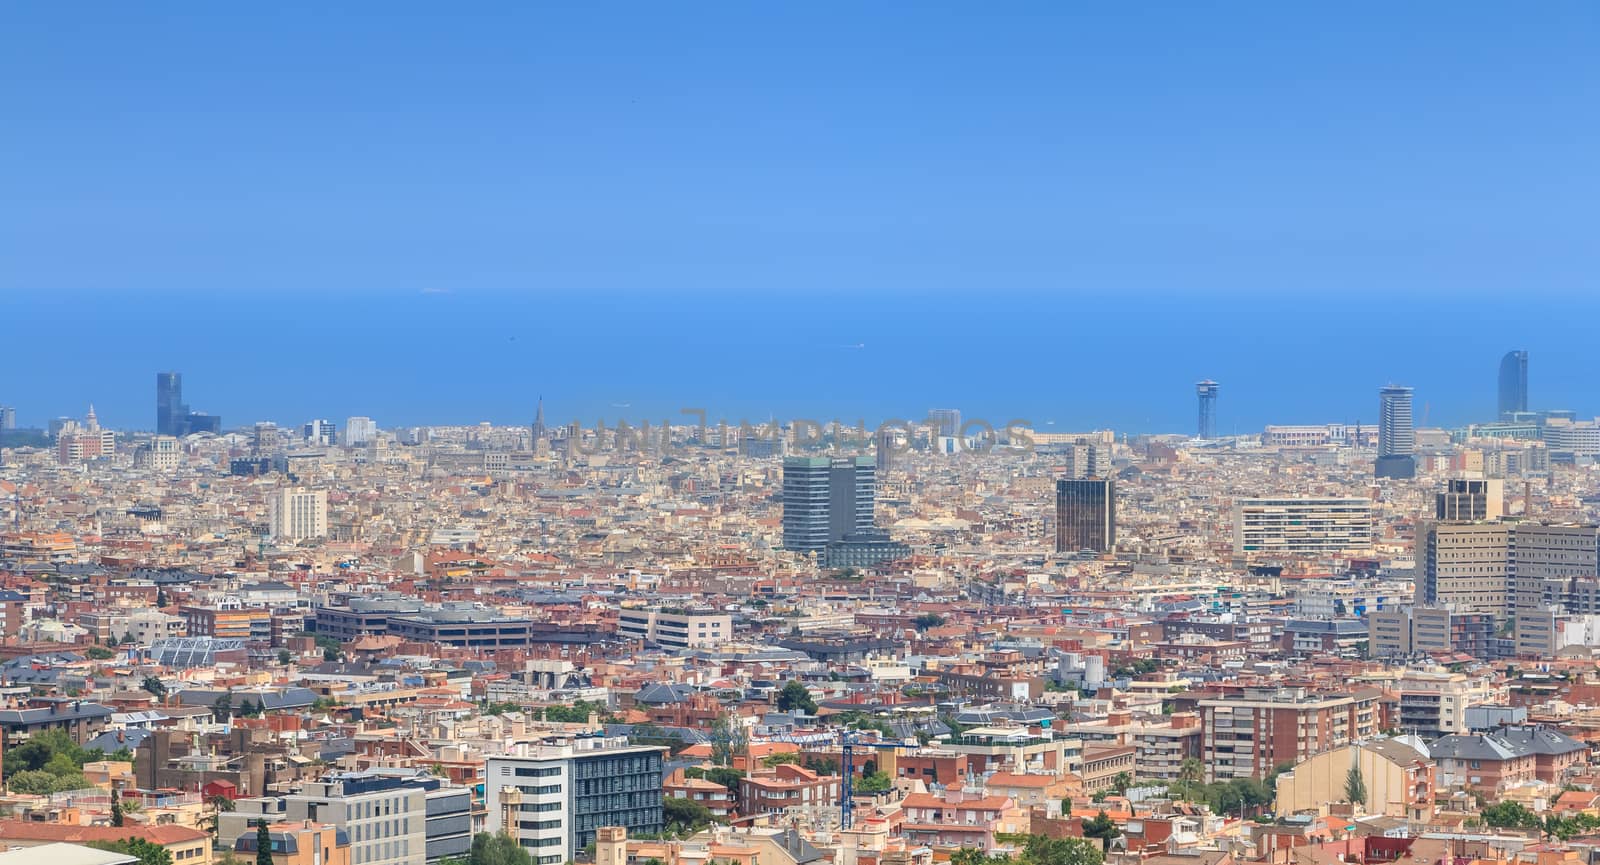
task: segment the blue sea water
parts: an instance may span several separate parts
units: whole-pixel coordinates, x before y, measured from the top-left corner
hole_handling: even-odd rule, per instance
[[[1451,425],[1492,418],[1497,360],[1509,348],[1529,349],[1531,402],[1535,408],[1572,408],[1585,417],[1598,411],[1589,336],[1600,301],[1421,297],[1111,296],[979,291],[928,295],[857,293],[688,295],[670,292],[570,295],[455,291],[395,295],[297,292],[270,296],[196,295],[12,296],[0,302],[7,348],[0,370],[0,404],[16,406],[20,425],[35,427],[58,415],[80,416],[91,402],[103,423],[132,430],[153,426],[153,373],[179,369],[191,408],[222,415],[227,426],[365,415],[385,426],[462,423],[527,423],[542,395],[549,423],[684,420],[683,408],[704,408],[712,422],[802,418],[875,424],[887,418],[922,418],[931,407],[952,407],[995,424],[1022,419],[1044,430],[1073,431],[1109,427],[1128,432],[1193,432],[1197,379],[1219,380],[1218,432],[1247,434],[1267,423],[1374,422],[1379,387],[1392,382],[1414,386],[1418,425]]]

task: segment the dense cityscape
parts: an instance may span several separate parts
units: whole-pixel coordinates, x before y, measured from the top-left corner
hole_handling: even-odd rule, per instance
[[[1014,857],[1040,865],[1394,862],[1589,863],[1600,853],[1600,445],[1600,422],[1529,404],[1529,353],[1514,350],[1484,380],[1485,418],[1454,430],[1419,425],[1411,387],[1376,387],[1377,424],[1272,425],[1250,435],[1218,436],[1227,382],[1199,380],[1194,434],[1066,433],[973,419],[950,407],[873,429],[807,422],[556,425],[535,397],[528,424],[386,428],[372,417],[238,425],[191,407],[178,370],[155,373],[151,430],[111,430],[86,414],[21,428],[27,406],[0,408],[0,726],[4,768],[0,846],[90,865],[569,863],[676,865],[980,865]]]

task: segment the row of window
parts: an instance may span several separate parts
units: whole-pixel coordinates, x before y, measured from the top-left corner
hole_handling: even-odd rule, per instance
[[[519,767],[515,769],[515,775],[519,777],[533,777],[537,778],[554,777],[561,775],[561,769],[557,767]],[[502,767],[502,775],[507,774],[507,767]]]
[[[358,864],[393,859],[397,857],[404,858],[409,857],[409,841],[405,840],[398,841],[387,841],[380,844],[364,845],[353,849],[353,861]]]

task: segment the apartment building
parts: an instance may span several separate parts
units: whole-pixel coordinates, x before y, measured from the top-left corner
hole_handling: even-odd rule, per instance
[[[327,537],[328,531],[327,490],[310,490],[286,488],[273,493],[268,500],[270,538],[277,540],[295,541]]]
[[[1373,530],[1372,503],[1366,499],[1352,498],[1243,498],[1235,501],[1233,511],[1235,554],[1253,558],[1267,556],[1319,556],[1351,551],[1363,551],[1372,548]]]
[[[1070,724],[1063,728],[1062,734],[1081,739],[1087,749],[1102,744],[1131,745],[1135,750],[1133,775],[1138,778],[1174,782],[1178,780],[1181,766],[1185,759],[1200,757],[1203,732],[1199,716],[1192,712],[1175,712],[1160,719],[1135,719],[1130,711],[1120,709],[1108,713],[1105,719]]]
[[[659,833],[664,827],[662,805],[663,748],[629,745],[625,737],[592,736],[517,744],[509,754],[488,757],[485,772],[486,831],[507,832],[529,851],[536,865],[557,865],[573,859],[596,838],[596,830],[605,826],[625,827],[630,834]]]
[[[987,726],[970,728],[954,741],[946,743],[942,748],[966,756],[970,773],[977,774],[1003,770],[1020,773],[1052,772],[1077,774],[1081,771],[1083,758],[1083,740],[1067,736],[1056,736],[1048,729],[1014,726]]]
[[[1496,636],[1496,620],[1493,614],[1458,610],[1438,605],[1393,608],[1368,614],[1369,653],[1371,657],[1388,658],[1459,653],[1488,659],[1502,656],[1501,645],[1508,642]]]
[[[1503,618],[1508,610],[1508,579],[1510,556],[1511,525],[1498,523],[1457,523],[1429,522],[1418,529],[1416,544],[1416,602],[1420,605],[1442,605]]]
[[[618,631],[621,636],[668,648],[684,649],[717,647],[727,642],[732,638],[732,616],[707,611],[665,610],[622,610],[619,619]]]
[[[288,795],[237,800],[234,811],[219,816],[218,833],[223,839],[244,837],[257,820],[289,828],[306,822],[331,824],[349,840],[349,865],[428,865],[450,857],[464,857],[471,844],[471,792],[465,788],[446,786],[442,779],[412,772],[376,771],[331,775],[317,781],[304,782]]]
[[[1304,688],[1277,688],[1255,688],[1198,699],[1196,707],[1203,727],[1201,758],[1205,764],[1208,781],[1266,777],[1277,766],[1287,764],[1292,766],[1311,756],[1377,733],[1377,703],[1382,693],[1375,689],[1364,689],[1346,694],[1313,693]]]
[[[350,842],[336,826],[326,823],[307,821],[295,823],[280,821],[269,826],[269,853],[274,865],[350,865]],[[258,847],[258,833],[253,828],[238,835],[233,842],[232,849],[240,861],[256,862]]]
[[[822,818],[839,807],[841,778],[837,776],[824,776],[802,766],[790,764],[780,764],[769,773],[740,778],[739,808],[742,815],[765,814],[800,816],[809,819]]]
[[[261,608],[205,606],[184,606],[180,607],[180,613],[186,623],[188,636],[204,636],[222,639],[235,639],[247,642],[272,642],[272,615],[269,610]]]
[[[1513,615],[1531,614],[1554,604],[1564,612],[1581,613],[1600,613],[1600,529],[1593,525],[1573,524],[1543,524],[1526,522],[1516,524],[1509,536],[1510,548],[1508,553],[1510,608]]]
[[[1398,698],[1398,726],[1403,732],[1417,735],[1427,740],[1467,731],[1466,710],[1470,705],[1489,701],[1490,693],[1485,681],[1462,674],[1408,669],[1392,683],[1392,689]]]
[[[1130,779],[1135,778],[1137,750],[1134,746],[1103,743],[1084,746],[1080,774],[1085,792],[1091,793],[1112,789],[1119,775]]]

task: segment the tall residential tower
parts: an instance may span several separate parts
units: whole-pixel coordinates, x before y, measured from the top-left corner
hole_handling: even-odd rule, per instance
[[[1415,476],[1415,429],[1413,423],[1413,388],[1391,385],[1380,389],[1379,445],[1375,471],[1376,477],[1395,478],[1410,478]]]

